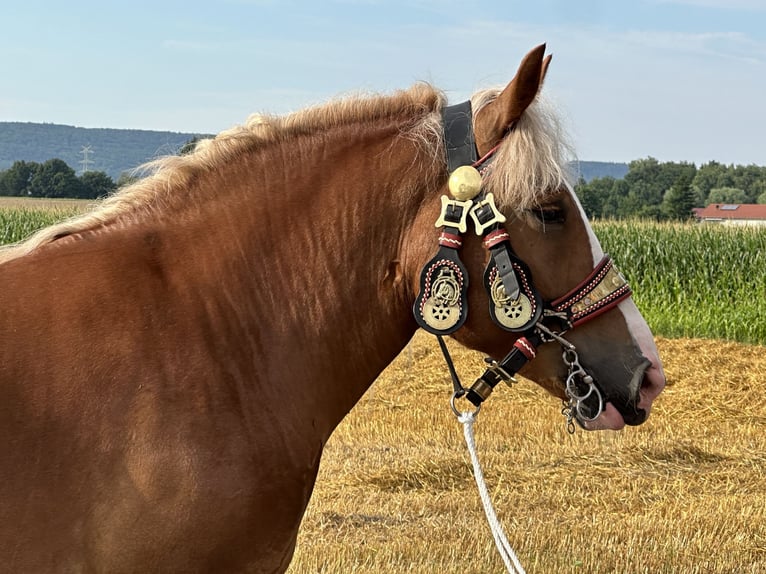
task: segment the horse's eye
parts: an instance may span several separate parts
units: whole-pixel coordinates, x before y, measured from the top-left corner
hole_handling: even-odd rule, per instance
[[[565,215],[563,209],[553,206],[546,206],[535,208],[529,210],[530,214],[544,224],[561,224],[565,222]]]

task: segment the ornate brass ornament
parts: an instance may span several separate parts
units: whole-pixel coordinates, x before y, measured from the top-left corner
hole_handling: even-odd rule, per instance
[[[498,322],[503,326],[510,329],[517,329],[525,325],[531,321],[533,313],[532,305],[530,300],[524,293],[519,293],[518,297],[512,300],[506,294],[501,278],[497,275],[493,281],[491,287],[491,296],[495,309],[495,316]]]
[[[423,304],[422,317],[426,324],[435,329],[442,331],[450,329],[457,324],[461,316],[460,301],[460,285],[453,270],[448,265],[439,269],[438,275],[433,283],[430,295]]]
[[[478,170],[473,166],[465,165],[459,167],[452,172],[449,178],[448,183],[449,191],[454,198],[460,201],[465,201],[473,199],[480,193],[482,185],[482,177]]]

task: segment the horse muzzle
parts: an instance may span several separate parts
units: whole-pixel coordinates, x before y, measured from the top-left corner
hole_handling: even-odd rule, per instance
[[[585,416],[581,417],[575,413],[575,418],[580,426],[587,430],[620,430],[626,425],[635,426],[644,423],[649,416],[654,399],[661,393],[665,385],[665,378],[661,368],[648,359],[644,359],[634,372],[629,388],[634,390],[629,397],[606,397],[606,401],[600,413],[596,410],[595,400],[583,401],[581,408]],[[586,415],[590,412],[597,414],[596,418],[590,418]]]

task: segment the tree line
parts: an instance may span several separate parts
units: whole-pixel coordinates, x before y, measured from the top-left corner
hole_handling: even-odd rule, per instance
[[[662,162],[650,157],[630,162],[627,174],[621,179],[609,176],[580,181],[574,188],[589,218],[618,219],[634,217],[662,220],[681,220],[691,218],[693,207],[703,207],[712,203],[766,203],[766,167],[755,166],[727,165],[712,161],[697,167],[694,163]],[[63,160],[54,158],[41,163],[30,161],[17,161],[7,170],[0,170],[0,196],[96,199],[107,195],[134,178],[123,174],[116,183],[107,173],[100,171],[88,171],[79,175]],[[186,142],[179,154],[189,153],[196,143],[196,138]]]
[[[706,206],[713,203],[757,203],[766,204],[766,167],[751,165],[726,165],[713,161],[698,166],[685,162],[660,162],[653,157],[631,161],[628,172],[622,180],[611,177],[595,178],[588,182],[581,179],[575,189],[589,218],[616,219],[635,217],[657,220],[683,220],[691,218],[693,208]]]
[[[0,171],[0,196],[55,198],[98,199],[106,196],[122,186],[135,181],[136,177],[123,173],[116,182],[106,172],[100,171],[87,171],[78,176],[66,162],[58,158],[53,158],[41,163],[21,160],[15,161],[9,169]],[[178,152],[179,156],[192,153],[201,136],[194,136],[182,145]]]
[[[78,176],[75,172],[67,163],[60,159],[54,158],[41,163],[21,160],[14,162],[9,169],[0,171],[0,196],[36,197],[43,198],[70,198],[95,199],[106,196],[118,187],[132,178],[123,175],[116,183],[107,173],[100,171],[87,171]]]

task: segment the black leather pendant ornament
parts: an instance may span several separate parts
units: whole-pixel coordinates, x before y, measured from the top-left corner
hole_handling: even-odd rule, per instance
[[[473,199],[481,193],[482,179],[480,173],[472,166],[477,155],[472,126],[472,116],[470,102],[455,105],[443,109],[443,120],[447,166],[450,173],[448,184],[451,198],[445,195],[441,196],[441,212],[434,226],[442,228],[438,252],[422,269],[420,279],[420,291],[413,305],[414,316],[419,326],[430,333],[437,335],[447,335],[456,331],[463,325],[467,317],[467,304],[468,274],[457,253],[462,245],[461,235],[467,231],[468,215],[473,206]]]
[[[489,297],[489,310],[492,320],[503,329],[512,332],[525,332],[536,324],[542,313],[542,299],[532,284],[530,272],[526,264],[515,256],[510,249],[507,239],[502,239],[502,231],[496,234],[489,234],[485,240],[485,245],[489,243],[492,256],[484,274],[483,282]]]
[[[456,249],[442,245],[436,255],[422,269],[420,281],[420,292],[414,304],[413,309],[416,321],[421,328],[435,335],[446,335],[452,333],[461,327],[467,318],[467,305],[465,304],[468,285],[468,273],[459,258]]]

